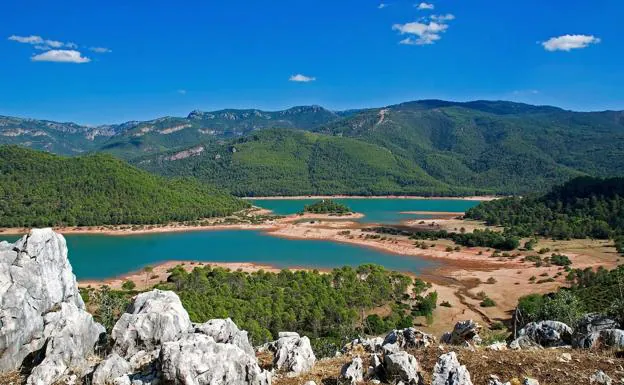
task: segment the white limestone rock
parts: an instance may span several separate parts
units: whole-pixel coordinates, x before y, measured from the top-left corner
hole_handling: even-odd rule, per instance
[[[114,349],[119,355],[127,359],[141,351],[150,352],[159,348],[163,343],[177,340],[184,334],[192,331],[193,327],[188,314],[182,306],[179,298],[175,293],[170,291],[154,290],[137,295],[128,310],[121,317],[115,325],[112,331],[112,337],[115,342]]]
[[[402,382],[409,385],[418,385],[422,383],[422,378],[420,374],[420,366],[415,357],[402,350],[401,352],[391,354],[384,356],[384,367],[386,379],[389,382],[396,384]]]
[[[256,355],[253,348],[249,341],[247,331],[240,330],[234,322],[229,318],[225,319],[214,319],[202,324],[194,324],[195,332],[205,334],[212,337],[217,342],[234,344],[251,356]]]
[[[363,367],[363,361],[359,356],[355,358],[350,362],[345,364],[341,369],[341,379],[354,385],[359,382],[362,382],[364,378]]]
[[[431,346],[435,341],[434,337],[412,327],[404,329],[394,330],[387,334],[381,346],[388,344],[397,344],[399,347],[404,349],[409,348],[425,348]]]
[[[271,345],[275,355],[273,364],[276,369],[285,371],[295,375],[309,371],[315,365],[316,358],[310,344],[308,337],[300,337],[299,334],[292,332],[283,332],[278,335],[280,338]]]
[[[162,376],[166,383],[174,384],[213,385],[235,385],[239,384],[260,385],[271,385],[271,376],[269,372],[261,370],[256,361],[255,356],[249,354],[235,344],[227,343],[218,343],[210,336],[198,333],[184,335],[178,340],[164,343],[160,355]]]
[[[470,374],[464,365],[460,365],[455,352],[450,352],[440,356],[434,368],[432,379],[432,385],[472,385]]]

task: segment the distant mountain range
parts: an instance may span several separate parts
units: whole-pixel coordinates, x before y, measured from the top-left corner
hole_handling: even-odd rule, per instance
[[[425,194],[524,193],[547,190],[552,185],[580,175],[607,176],[624,175],[624,111],[574,112],[554,107],[499,101],[450,102],[435,100],[424,100],[377,108],[337,112],[317,106],[303,106],[275,112],[230,109],[211,112],[192,111],[186,118],[166,117],[150,121],[93,127],[28,119],[0,117],[0,143],[17,144],[60,154],[73,155],[91,152],[109,152],[147,170],[161,174],[192,176],[227,189],[238,195],[351,194]]]

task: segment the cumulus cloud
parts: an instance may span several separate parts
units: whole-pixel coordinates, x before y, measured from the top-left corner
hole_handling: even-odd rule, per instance
[[[394,24],[392,29],[398,31],[402,35],[411,35],[400,41],[399,44],[410,45],[431,45],[441,39],[441,34],[445,32],[449,27],[446,21],[453,20],[454,16],[450,14],[446,15],[434,15],[430,17],[421,19],[420,21],[412,22],[404,24]]]
[[[289,81],[296,82],[303,82],[305,83],[314,81],[317,79],[314,77],[312,77],[301,74],[295,74],[297,75],[292,75],[289,79]]]
[[[541,43],[543,45],[544,49],[551,52],[556,51],[564,51],[568,52],[574,49],[580,49],[585,48],[592,44],[597,44],[601,42],[601,39],[596,37],[592,35],[572,35],[568,34],[562,36],[550,38],[550,39],[546,41]]]
[[[432,10],[435,8],[434,4],[423,2],[415,6],[420,10]]]
[[[50,50],[45,52],[31,57],[31,61],[42,62],[49,62],[72,63],[87,63],[91,61],[89,58],[83,56],[79,51],[71,50]]]

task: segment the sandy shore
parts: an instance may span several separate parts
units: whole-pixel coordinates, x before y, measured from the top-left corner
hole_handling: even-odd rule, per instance
[[[434,197],[420,196],[400,195],[378,196],[367,196],[345,195],[311,195],[307,196],[276,196],[254,197],[244,197],[241,199],[254,200],[301,200],[314,199],[318,200],[323,199],[403,199],[426,200],[457,200],[480,201],[489,201],[502,198],[501,196],[486,195],[480,196],[452,197],[454,196],[444,197]]]

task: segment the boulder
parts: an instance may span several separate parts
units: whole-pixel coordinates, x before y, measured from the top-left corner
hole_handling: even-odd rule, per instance
[[[351,351],[360,345],[366,352],[373,353],[381,352],[382,345],[385,340],[381,337],[374,337],[369,339],[358,337],[349,343],[345,345],[342,349],[343,352],[347,352]]]
[[[271,344],[271,348],[274,352],[274,367],[279,370],[283,370],[292,374],[298,374],[309,371],[315,365],[316,358],[310,344],[308,337],[300,337],[299,334],[292,332],[283,332],[278,335],[279,339]]]
[[[397,344],[401,348],[425,348],[433,344],[436,340],[433,337],[412,327],[404,329],[391,331],[384,339],[382,345],[393,344]]]
[[[544,348],[539,344],[527,336],[525,335],[521,336],[514,340],[509,344],[509,348],[513,350],[539,350]]]
[[[539,381],[536,379],[526,377],[523,381],[522,385],[539,385]]]
[[[364,377],[363,368],[363,361],[359,356],[355,358],[350,362],[345,364],[341,369],[341,379],[352,384],[355,384],[363,381]]]
[[[440,356],[435,364],[431,384],[434,385],[472,385],[470,374],[464,365],[460,365],[455,352],[450,352]]]
[[[544,347],[558,347],[571,345],[573,330],[567,325],[561,322],[555,321],[542,321],[540,322],[532,322],[526,325],[523,329],[519,331],[519,336],[526,336],[531,340]]]
[[[187,384],[199,385],[218,384],[235,384],[268,385],[272,382],[270,372],[262,371],[256,361],[255,356],[251,355],[235,344],[217,342],[210,336],[198,333],[184,335],[178,340],[164,343],[160,352],[160,358],[162,377],[166,383],[178,385]]]
[[[113,353],[101,362],[95,371],[92,378],[92,385],[116,385],[124,381],[123,377],[127,377],[126,375],[132,371],[130,364],[123,358],[115,353]]]
[[[396,384],[400,382],[411,385],[417,385],[422,384],[423,380],[420,374],[420,366],[415,357],[403,351],[393,354],[385,355],[384,360],[384,368],[386,379],[388,382]]]
[[[26,358],[36,357],[41,367],[35,367],[28,382],[44,385],[57,382],[75,372],[79,375],[88,370],[86,358],[90,356],[104,329],[101,325],[97,324],[87,312],[77,287],[76,280],[67,257],[68,251],[64,237],[50,229],[32,229],[30,233],[14,243],[0,242],[0,373],[16,370],[23,365],[30,366],[37,362],[24,362]]]
[[[603,385],[612,385],[613,381],[608,375],[601,370],[597,370],[595,373],[590,376],[589,381],[590,379],[590,384]]]
[[[177,340],[184,334],[190,332],[193,328],[189,317],[176,294],[170,291],[152,290],[152,291],[139,294],[115,325],[112,331],[112,337],[115,343],[114,350],[121,356],[127,359],[140,351],[150,352],[160,347],[163,343]]]
[[[453,345],[464,345],[465,343],[478,345],[483,341],[479,335],[481,329],[480,325],[472,320],[459,321],[454,327],[454,331],[445,333],[442,337],[440,342]]]
[[[607,329],[592,333],[581,340],[581,343],[577,347],[590,349],[593,348],[604,348],[604,347],[620,349],[624,349],[624,330],[620,329]]]
[[[195,324],[195,332],[205,334],[212,337],[216,342],[233,344],[239,347],[249,355],[253,356],[255,353],[253,348],[249,341],[247,331],[241,331],[233,321],[229,318],[225,319],[214,319],[202,324]]]

